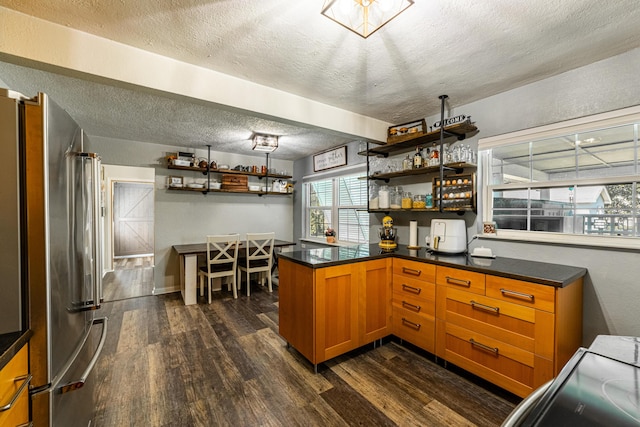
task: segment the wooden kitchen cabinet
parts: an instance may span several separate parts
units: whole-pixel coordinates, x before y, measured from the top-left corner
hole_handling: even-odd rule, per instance
[[[17,398],[11,407],[4,410],[0,411],[0,426],[15,426],[26,425],[29,423],[28,364],[28,346],[24,345],[18,352],[0,372],[0,407],[5,408],[17,394]]]
[[[435,354],[435,296],[436,292],[435,277],[436,265],[401,259],[393,259],[393,291],[392,304],[393,310],[392,333],[396,336]]]
[[[555,376],[581,344],[582,334],[582,278],[563,287],[550,286],[451,268],[438,266],[436,276],[436,355],[493,383],[520,396],[524,397]]]
[[[360,282],[358,286],[358,304],[359,346],[375,341],[391,334],[391,327],[392,309],[391,304],[392,260],[388,258],[372,261],[368,261],[355,264]]]
[[[280,306],[279,333],[302,354],[315,365],[374,341],[390,334],[391,322],[391,259],[367,261],[315,269],[291,262],[284,258],[279,261],[279,290]]]

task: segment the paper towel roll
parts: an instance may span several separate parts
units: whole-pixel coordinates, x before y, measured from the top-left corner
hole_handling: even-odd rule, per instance
[[[409,240],[409,246],[414,246],[412,247],[418,246],[417,241],[418,241],[417,232],[417,221],[411,219],[410,224],[410,228],[409,233],[410,231]]]

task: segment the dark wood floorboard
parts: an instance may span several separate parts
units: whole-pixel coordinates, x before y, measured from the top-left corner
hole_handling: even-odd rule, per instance
[[[235,301],[228,291],[215,292],[212,305],[200,296],[197,305],[184,306],[179,294],[140,297],[104,303],[101,314],[109,317],[107,341],[95,369],[97,402],[95,426],[447,426],[498,426],[520,400],[516,397],[459,370],[449,369],[434,361],[433,356],[389,338],[375,348],[371,345],[319,365],[319,374],[314,374],[312,365],[293,348],[288,348],[277,332],[278,292],[270,293],[253,283],[251,296],[241,295]]]

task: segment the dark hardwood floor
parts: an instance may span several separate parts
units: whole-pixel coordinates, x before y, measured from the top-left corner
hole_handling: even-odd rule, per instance
[[[235,301],[227,291],[217,292],[211,305],[200,297],[198,305],[184,306],[179,294],[141,297],[104,303],[101,315],[110,317],[107,341],[95,370],[97,401],[96,426],[461,426],[499,426],[520,399],[480,380],[434,363],[433,356],[416,352],[391,339],[376,348],[370,345],[320,365],[318,374],[313,374],[313,366],[278,336],[278,295],[276,286],[273,295],[253,283],[251,297],[241,296]]]

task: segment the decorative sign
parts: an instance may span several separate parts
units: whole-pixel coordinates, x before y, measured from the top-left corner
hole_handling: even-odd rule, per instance
[[[346,145],[335,149],[333,149],[313,156],[314,164],[314,171],[317,172],[322,170],[334,168],[346,165],[347,163],[347,158]]]
[[[466,120],[470,122],[470,116],[468,117],[464,115],[459,115],[454,117],[445,119],[434,123],[432,127],[431,128],[435,130],[440,128],[444,122],[444,127],[451,125],[461,123]]]

